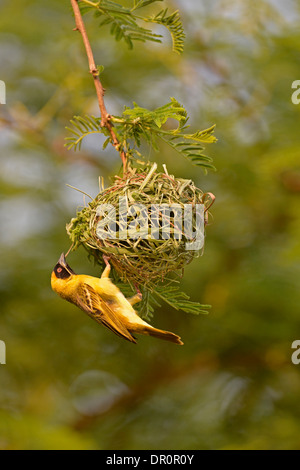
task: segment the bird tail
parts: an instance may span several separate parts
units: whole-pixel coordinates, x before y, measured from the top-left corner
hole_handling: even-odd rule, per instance
[[[184,344],[179,336],[171,332],[166,331],[162,330],[149,326],[143,326],[138,332],[138,333],[146,335],[148,335],[161,339],[172,342],[179,345],[183,345]]]

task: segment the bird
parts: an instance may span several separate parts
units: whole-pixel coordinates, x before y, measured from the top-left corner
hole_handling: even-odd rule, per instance
[[[83,274],[77,275],[66,262],[66,258],[64,253],[62,253],[51,274],[51,287],[59,296],[77,306],[97,322],[103,325],[119,336],[132,343],[137,343],[136,338],[134,334],[148,335],[180,345],[184,345],[180,337],[174,333],[155,328],[142,319],[133,308],[133,305],[142,300],[142,296],[139,291],[132,297],[126,298],[120,290],[112,281],[109,277],[111,267],[107,257],[103,256],[106,266],[100,278]]]

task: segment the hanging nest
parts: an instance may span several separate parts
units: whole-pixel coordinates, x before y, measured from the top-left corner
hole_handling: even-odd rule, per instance
[[[168,274],[181,270],[195,258],[199,256],[200,250],[186,250],[186,243],[194,241],[182,234],[181,239],[178,239],[178,231],[174,223],[174,214],[162,215],[160,222],[160,228],[170,226],[170,235],[165,239],[155,239],[149,234],[144,237],[131,236],[131,229],[127,229],[127,238],[123,237],[124,229],[119,221],[120,213],[119,205],[120,197],[126,202],[127,208],[135,204],[142,204],[146,209],[146,216],[149,228],[151,225],[151,208],[155,204],[160,205],[165,204],[172,205],[176,204],[183,209],[185,204],[191,204],[193,208],[197,204],[205,204],[205,214],[215,197],[210,193],[205,194],[190,180],[170,176],[167,172],[156,172],[157,164],[143,168],[135,168],[122,177],[115,176],[112,185],[98,194],[92,201],[73,218],[67,226],[67,232],[73,244],[73,250],[82,244],[97,263],[103,266],[103,255],[108,256],[121,281],[136,286],[141,286],[150,288],[165,280]],[[97,211],[100,204],[110,204],[113,209],[106,214],[106,230],[115,229],[116,237],[110,239],[108,236],[99,238],[99,223],[105,217]],[[136,227],[137,219],[137,214],[127,215],[127,227]],[[193,233],[196,228],[196,215],[194,210],[191,220]],[[105,228],[100,229],[103,235]]]

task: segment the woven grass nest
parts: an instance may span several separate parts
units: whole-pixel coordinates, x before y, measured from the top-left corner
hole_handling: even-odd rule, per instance
[[[97,233],[97,226],[102,217],[96,214],[100,204],[111,204],[115,209],[116,220],[119,221],[119,198],[123,197],[128,202],[128,206],[135,204],[142,204],[146,207],[150,225],[150,209],[152,204],[178,204],[183,208],[183,204],[204,204],[208,208],[213,201],[210,194],[210,198],[206,199],[206,195],[190,180],[179,178],[169,175],[165,167],[165,172],[157,172],[157,164],[131,170],[122,177],[115,176],[111,186],[102,191],[67,224],[67,232],[73,244],[73,250],[82,244],[98,265],[103,266],[103,255],[108,256],[121,281],[136,286],[141,286],[150,288],[165,280],[168,274],[181,270],[195,258],[199,256],[199,250],[186,250],[186,244],[187,240],[183,234],[181,239],[176,238],[174,229],[170,231],[170,236],[166,239],[155,239],[148,237],[147,239],[135,238],[118,239],[122,227],[117,222],[117,237],[100,239]],[[192,219],[193,229],[197,226],[195,214]],[[134,220],[134,216],[128,216],[128,224]],[[171,229],[173,219],[169,221]]]

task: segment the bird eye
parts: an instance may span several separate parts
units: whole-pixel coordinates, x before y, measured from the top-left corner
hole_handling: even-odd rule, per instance
[[[59,273],[62,272],[62,268],[60,267],[58,268],[57,269],[58,274]]]

